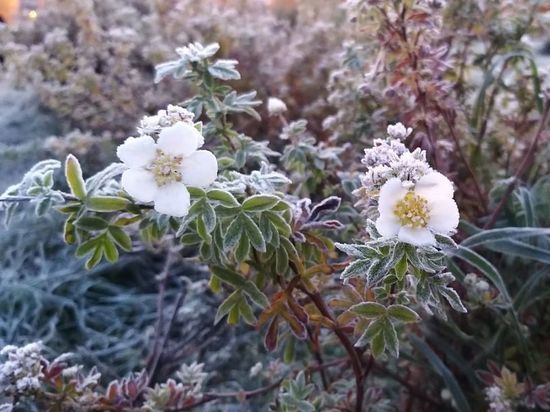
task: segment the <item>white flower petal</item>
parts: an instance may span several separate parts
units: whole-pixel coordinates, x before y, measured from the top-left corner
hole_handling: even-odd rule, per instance
[[[452,198],[454,191],[453,184],[447,177],[440,173],[435,171],[431,171],[419,179],[415,186],[415,193],[427,199],[442,198]]]
[[[416,246],[433,245],[435,244],[435,238],[433,234],[426,228],[411,228],[403,226],[399,231],[398,238],[400,241],[411,244]]]
[[[178,122],[172,126],[165,128],[160,132],[157,144],[160,149],[165,153],[175,155],[179,155],[188,156],[194,152],[204,144],[204,138],[194,126],[190,124],[182,122]]]
[[[132,197],[138,201],[143,202],[152,202],[158,188],[153,174],[146,170],[138,168],[132,168],[127,170],[122,174],[121,185],[126,192]]]
[[[154,207],[157,212],[171,216],[182,217],[187,215],[190,204],[190,196],[184,184],[176,182],[159,187],[154,198]]]
[[[391,178],[382,186],[380,190],[380,194],[378,202],[380,215],[388,213],[392,213],[396,203],[404,197],[408,191],[407,188],[403,187],[401,180],[397,178]]]
[[[384,237],[396,237],[398,234],[401,226],[399,221],[396,216],[392,213],[385,213],[379,217],[376,221],[376,228],[380,234]]]
[[[428,227],[432,229],[435,233],[448,234],[452,233],[457,228],[459,221],[459,211],[456,202],[451,198],[438,198],[429,202],[430,206],[430,210],[428,223]]]
[[[209,151],[205,150],[199,150],[186,157],[183,160],[181,170],[183,183],[189,186],[198,187],[205,187],[211,184],[216,179],[218,170],[218,165],[216,157]]]
[[[150,163],[153,159],[155,155],[156,147],[154,140],[149,136],[146,135],[138,137],[128,137],[123,144],[117,148],[117,155],[120,160],[130,167],[141,167]]]

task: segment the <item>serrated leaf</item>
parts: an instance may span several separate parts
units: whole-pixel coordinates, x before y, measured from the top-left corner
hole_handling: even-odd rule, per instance
[[[413,310],[403,305],[395,304],[388,307],[387,310],[388,315],[393,319],[404,322],[409,323],[417,322],[421,320],[420,316]]]

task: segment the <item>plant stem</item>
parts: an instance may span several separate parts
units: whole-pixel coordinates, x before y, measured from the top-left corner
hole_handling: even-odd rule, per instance
[[[356,349],[342,329],[338,326],[336,321],[330,310],[327,306],[319,292],[309,292],[305,286],[299,284],[298,288],[308,296],[320,312],[321,314],[329,319],[336,325],[334,331],[340,341],[348,354],[355,377],[356,389],[356,397],[355,412],[361,412],[364,396],[364,389],[363,384],[364,380],[367,376],[367,374],[363,374],[363,371],[360,357]]]

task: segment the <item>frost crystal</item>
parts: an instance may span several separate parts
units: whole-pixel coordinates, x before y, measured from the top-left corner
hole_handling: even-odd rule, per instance
[[[18,347],[11,345],[5,346],[0,352],[0,357],[7,359],[0,365],[0,391],[9,394],[25,394],[39,389],[41,385],[42,372],[41,357],[42,344],[39,342],[35,342],[22,347]]]

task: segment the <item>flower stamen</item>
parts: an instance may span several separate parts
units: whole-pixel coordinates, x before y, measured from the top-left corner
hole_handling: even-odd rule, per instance
[[[429,209],[427,200],[421,196],[415,194],[410,190],[404,197],[404,198],[397,202],[393,211],[399,220],[401,225],[412,228],[425,228],[428,223],[430,210]]]
[[[161,186],[174,182],[180,182],[182,179],[181,170],[181,166],[183,158],[182,156],[175,156],[166,154],[157,148],[156,156],[151,164],[150,169],[153,174],[158,185]]]

